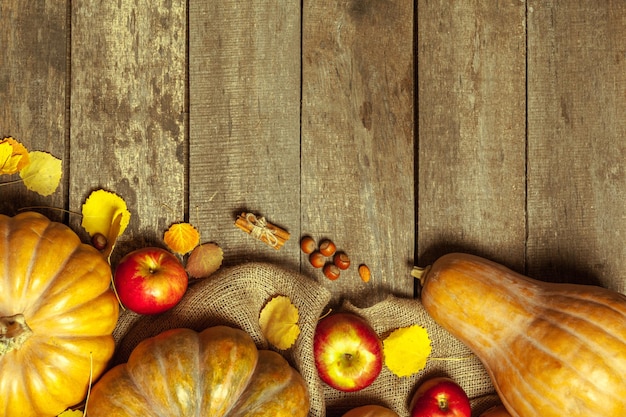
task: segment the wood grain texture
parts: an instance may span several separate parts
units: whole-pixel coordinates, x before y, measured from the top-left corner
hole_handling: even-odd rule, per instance
[[[225,264],[253,260],[277,261],[297,267],[300,226],[300,8],[298,3],[272,0],[248,2],[234,0],[215,2],[192,0],[189,4],[189,39],[191,56],[189,66],[190,100],[190,164],[189,169],[190,219],[199,226],[204,240],[217,242],[225,250]],[[236,217],[243,211],[251,212],[288,231],[292,236],[278,252],[234,227]]]
[[[79,0],[72,3],[72,32],[71,159],[70,208],[78,211],[91,189],[104,188],[116,193],[125,199],[132,214],[130,226],[120,240],[119,253],[128,249],[125,245],[137,247],[150,243],[159,243],[163,233],[172,222],[184,220],[186,151],[185,131],[186,17],[186,3],[182,1],[103,2],[91,0]]]
[[[49,152],[58,158],[65,159],[65,146],[67,129],[66,118],[67,39],[68,31],[66,3],[61,1],[41,1],[25,7],[22,1],[2,0],[0,4],[0,47],[0,137],[11,136],[22,143],[31,151],[37,150]],[[64,208],[67,172],[56,192],[50,196],[44,197],[30,191],[20,182],[12,185],[0,186],[0,213],[15,214],[16,209],[34,206]],[[64,216],[61,211],[45,210],[45,214],[56,220],[62,220]],[[0,177],[0,182],[19,180],[18,175]]]
[[[529,274],[551,280],[589,282],[624,291],[626,282],[623,277],[626,261],[623,240],[626,235],[626,164],[626,3],[590,0],[572,3],[530,1],[528,19],[529,38],[528,139],[529,156],[528,177],[528,215],[529,229],[528,246]]]
[[[303,6],[302,159],[302,197],[301,202],[303,234],[309,234],[317,240],[328,238],[349,255],[353,266],[336,281],[328,281],[320,271],[312,271],[306,256],[302,257],[303,270],[312,274],[335,294],[335,301],[344,298],[363,306],[378,301],[387,294],[413,295],[413,283],[409,274],[414,255],[414,118],[413,1],[351,1],[327,2],[305,1]],[[371,268],[372,277],[369,283],[362,283],[356,270],[362,262]]]
[[[497,1],[498,7],[494,7],[494,2],[477,0],[468,2],[424,1],[418,2],[418,89],[419,163],[418,176],[419,192],[417,238],[419,265],[426,265],[446,252],[457,251],[471,252],[499,261],[523,272],[525,240],[525,3],[518,1]]]

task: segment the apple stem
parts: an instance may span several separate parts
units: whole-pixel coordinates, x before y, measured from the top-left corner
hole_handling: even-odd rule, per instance
[[[438,406],[440,410],[444,411],[448,411],[449,407],[449,403],[447,399],[443,396],[440,396],[438,399]]]
[[[331,314],[332,310],[333,312],[332,308],[328,308],[330,309],[320,317],[319,317],[318,321],[321,320]]]

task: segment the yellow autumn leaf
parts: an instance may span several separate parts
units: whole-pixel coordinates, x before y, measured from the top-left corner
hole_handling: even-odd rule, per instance
[[[391,372],[400,377],[408,376],[418,372],[425,367],[432,350],[430,338],[426,329],[418,325],[396,329],[383,340],[383,347],[385,364]]]
[[[199,244],[200,234],[195,227],[188,223],[174,223],[164,234],[164,241],[169,248],[174,252],[183,255],[191,251]]]
[[[82,227],[92,236],[99,233],[108,238],[110,244],[112,245],[111,237],[115,238],[123,233],[129,222],[131,215],[127,208],[126,202],[116,194],[105,190],[99,189],[91,193],[85,202],[82,207]],[[111,236],[111,229],[119,215],[121,215],[119,222],[119,230],[116,236]]]
[[[13,147],[8,142],[0,143],[0,174],[8,174],[10,175],[18,172],[17,164],[21,158],[21,154],[17,159],[13,155]]]
[[[62,161],[49,153],[38,151],[29,152],[30,163],[20,170],[19,174],[27,188],[44,196],[52,194],[58,187],[62,174]]]
[[[279,349],[287,349],[293,345],[300,333],[300,329],[298,325],[299,315],[298,309],[294,306],[289,298],[285,296],[280,295],[271,299],[263,308],[260,313],[259,323],[263,334],[268,341],[274,346]]]
[[[28,165],[30,161],[29,154],[26,148],[19,142],[11,137],[8,137],[0,140],[0,174],[14,174],[18,172]]]

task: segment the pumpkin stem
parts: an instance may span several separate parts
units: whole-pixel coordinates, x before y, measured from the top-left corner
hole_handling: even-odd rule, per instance
[[[24,316],[21,314],[16,314],[16,315],[4,317],[0,317],[0,356],[1,356],[15,349],[20,348],[25,341],[31,336],[32,331],[26,323]]]
[[[411,272],[411,276],[419,280],[421,285],[423,286],[425,282],[427,274],[430,269],[430,265],[424,268],[416,266],[414,266]]]

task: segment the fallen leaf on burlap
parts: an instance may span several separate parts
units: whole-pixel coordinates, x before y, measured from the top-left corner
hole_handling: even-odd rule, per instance
[[[259,323],[263,334],[268,341],[274,346],[279,349],[287,349],[293,345],[300,333],[300,329],[298,325],[299,315],[298,309],[294,306],[289,298],[285,296],[280,295],[271,299],[263,308],[260,313]]]
[[[223,259],[223,251],[216,243],[205,243],[194,248],[190,254],[185,267],[186,270],[189,275],[194,278],[206,278],[218,270],[221,266]]]
[[[8,137],[0,140],[0,174],[15,174],[29,164],[30,160],[28,150],[18,141],[11,137]]]
[[[62,174],[62,161],[49,153],[37,151],[29,152],[30,163],[20,170],[19,174],[27,188],[32,191],[36,192],[43,196],[47,196],[51,194],[58,188]]]
[[[396,329],[383,340],[383,347],[385,364],[391,372],[400,377],[408,376],[417,373],[425,367],[429,356],[432,350],[431,343],[427,330],[421,326],[417,325]]]
[[[184,255],[193,250],[199,244],[200,234],[198,230],[192,225],[188,223],[174,223],[164,234],[164,243],[174,252],[181,255]]]
[[[126,202],[121,197],[114,193],[100,189],[92,192],[85,202],[82,207],[82,227],[92,236],[99,233],[107,237],[110,245],[114,245],[114,238],[111,242],[111,237],[116,238],[122,234],[128,225],[131,215],[127,208]],[[115,222],[120,214],[119,225],[115,224],[115,229],[119,228],[117,235],[112,236],[111,230]]]

